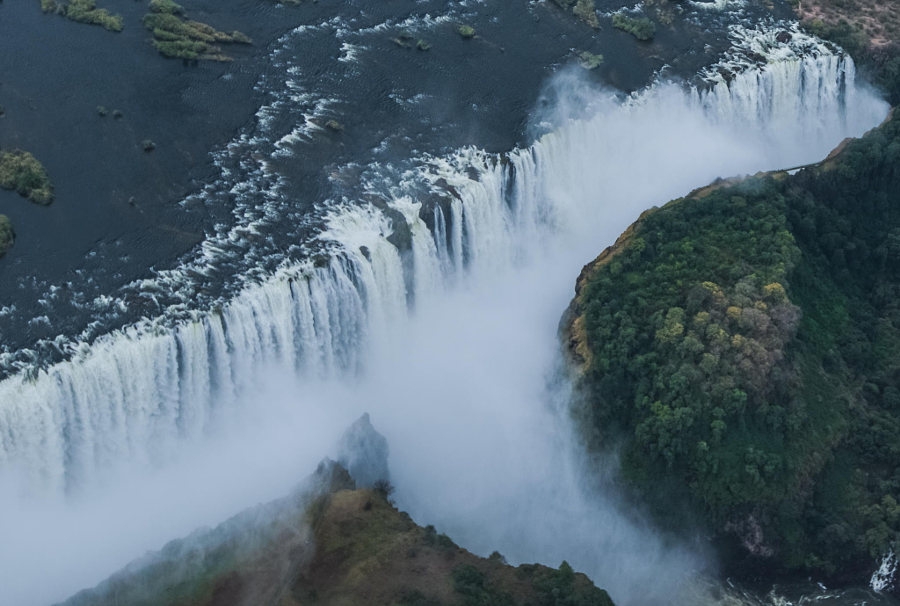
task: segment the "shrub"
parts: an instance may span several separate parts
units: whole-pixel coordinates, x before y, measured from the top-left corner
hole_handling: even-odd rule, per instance
[[[461,25],[458,29],[459,35],[466,39],[470,39],[475,37],[476,33],[475,29],[468,25]]]
[[[344,125],[336,120],[332,119],[326,122],[325,126],[329,129],[336,132],[343,132],[345,129]]]
[[[426,545],[431,546],[435,544],[437,536],[436,529],[433,525],[429,525],[425,527],[423,539]]]
[[[124,114],[121,110],[115,109],[112,113],[113,118],[118,120],[119,119],[123,118]]]
[[[578,54],[581,60],[581,66],[586,69],[591,70],[600,66],[604,60],[603,55],[591,53],[587,51],[584,51]]]
[[[649,19],[645,17],[639,18],[634,18],[628,17],[621,13],[615,13],[612,18],[612,25],[616,28],[624,31],[633,35],[638,39],[644,41],[652,39],[656,31],[656,25]]]
[[[466,606],[512,606],[514,602],[512,596],[489,585],[483,572],[471,565],[460,565],[452,571],[452,578],[455,592],[461,596]]]
[[[450,550],[456,547],[456,545],[448,535],[442,533],[436,536],[435,544],[438,548]]]
[[[425,51],[430,50],[431,46],[427,41],[423,39],[419,39],[417,42],[416,48],[421,51]],[[1,113],[0,113],[1,116],[3,114]]]
[[[384,479],[380,479],[374,483],[373,487],[373,491],[387,501],[395,491],[395,487],[391,483],[389,480]]]
[[[142,142],[142,149],[146,152],[150,152],[154,150],[156,146],[155,147],[155,143],[151,140],[147,139]]]
[[[100,117],[104,117],[108,115],[108,110],[103,106],[98,106],[97,108],[97,112]]]
[[[53,187],[43,166],[30,153],[21,151],[11,151],[9,152],[0,152],[0,188],[14,190],[31,201],[43,205],[51,204],[53,197]]]
[[[13,245],[15,237],[14,231],[10,220],[4,215],[0,215],[0,257],[2,257]]]

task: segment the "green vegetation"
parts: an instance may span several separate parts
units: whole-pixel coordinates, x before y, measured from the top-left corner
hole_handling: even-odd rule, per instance
[[[153,151],[156,147],[155,143],[151,140],[148,139],[143,141],[141,145],[143,150],[146,152],[150,152]]]
[[[475,37],[476,33],[475,29],[468,25],[461,25],[457,30],[460,36],[466,39],[470,39]]]
[[[600,27],[598,18],[596,13],[595,0],[578,0],[573,10],[574,14],[587,24],[596,29]]]
[[[104,117],[108,115],[108,111],[105,107],[101,106],[97,106],[97,112],[100,117]]]
[[[33,155],[27,152],[15,150],[11,151],[0,152],[0,188],[14,190],[31,201],[43,205],[49,205],[53,199],[53,186],[44,168]]]
[[[566,11],[571,10],[580,19],[587,24],[596,29],[600,28],[599,21],[596,12],[595,0],[554,0],[556,4]]]
[[[117,109],[112,112],[112,114],[113,118],[117,120],[122,119],[124,116],[123,112]]]
[[[153,33],[155,39],[153,43],[156,49],[164,56],[189,60],[205,60],[228,61],[232,58],[224,54],[218,44],[251,44],[252,42],[247,36],[237,31],[229,33],[221,32],[206,24],[185,19],[184,8],[170,0],[151,0],[150,11],[143,19],[144,26]]]
[[[425,51],[430,50],[431,46],[427,41],[423,39],[419,39],[417,42],[416,46],[417,50]]]
[[[617,13],[612,16],[612,25],[616,28],[624,31],[633,35],[638,39],[644,41],[652,39],[656,31],[656,25],[649,19],[645,17],[637,18],[631,18],[621,13]]]
[[[452,577],[454,589],[462,598],[465,606],[512,606],[514,602],[512,596],[508,593],[491,586],[487,581],[486,576],[482,571],[471,565],[466,564],[453,569]]]
[[[587,51],[579,52],[580,63],[583,68],[589,70],[595,69],[601,65],[604,60],[603,55],[591,53]]]
[[[341,123],[336,120],[332,119],[325,122],[325,127],[330,130],[336,132],[344,132],[345,126]]]
[[[110,31],[121,32],[123,25],[121,16],[111,14],[105,9],[97,8],[95,0],[70,0],[66,2],[61,0],[41,0],[41,7],[43,12],[60,14],[73,21],[90,24],[99,25]]]
[[[532,585],[539,595],[539,603],[543,606],[614,606],[607,592],[588,583],[579,583],[578,575],[567,562],[563,561],[558,570],[542,567],[536,567],[520,566],[523,576],[532,576]]]
[[[900,119],[893,119],[862,139],[851,142],[837,157],[790,177],[783,173],[753,178],[735,185],[719,183],[646,214],[582,273],[569,318],[570,349],[582,368],[581,383],[590,401],[584,414],[599,445],[624,439],[623,474],[663,523],[676,529],[685,520],[675,504],[680,500],[699,512],[702,523],[723,539],[789,570],[863,577],[886,551],[900,542],[900,300]]]
[[[0,257],[2,257],[13,245],[15,237],[14,231],[10,220],[4,215],[0,215]]]

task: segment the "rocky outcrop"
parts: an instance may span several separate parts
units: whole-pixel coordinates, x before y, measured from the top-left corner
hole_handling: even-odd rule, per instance
[[[380,481],[389,482],[390,478],[388,466],[389,448],[388,443],[384,436],[375,430],[371,423],[369,414],[365,413],[345,431],[340,441],[339,447],[338,462],[347,469],[358,486],[370,489]]]

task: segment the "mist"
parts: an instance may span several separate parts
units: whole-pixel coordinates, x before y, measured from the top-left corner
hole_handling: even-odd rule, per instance
[[[623,509],[617,496],[601,490],[568,417],[570,386],[561,367],[557,330],[579,272],[644,211],[718,178],[820,160],[849,132],[859,135],[888,111],[876,97],[866,92],[859,121],[836,129],[829,114],[809,117],[820,126],[723,122],[716,119],[678,85],[659,85],[641,98],[622,104],[610,91],[594,88],[570,71],[548,83],[545,106],[535,113],[535,133],[555,130],[534,148],[546,159],[534,195],[551,201],[552,217],[526,228],[510,225],[494,236],[509,243],[497,253],[474,258],[466,273],[434,279],[427,290],[416,291],[414,312],[387,325],[387,332],[365,346],[363,370],[359,376],[327,379],[302,378],[276,368],[254,379],[257,387],[236,406],[220,412],[205,438],[169,443],[158,460],[128,461],[98,475],[100,479],[64,497],[23,489],[29,484],[9,471],[0,481],[0,603],[33,606],[51,603],[96,583],[132,559],[200,526],[213,526],[246,507],[281,496],[312,471],[323,456],[333,455],[342,431],[365,411],[388,440],[396,503],[420,525],[433,524],[465,548],[484,556],[497,549],[512,563],[537,562],[556,567],[564,559],[608,591],[619,606],[671,604],[685,581],[713,564],[710,554],[665,540],[635,514]],[[570,125],[571,117],[591,119]],[[803,134],[816,129],[814,141]]]

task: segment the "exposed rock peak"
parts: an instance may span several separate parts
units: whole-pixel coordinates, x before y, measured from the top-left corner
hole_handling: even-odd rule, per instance
[[[338,454],[338,462],[346,468],[358,486],[367,488],[371,488],[380,480],[386,481],[390,479],[388,464],[389,449],[387,439],[372,426],[368,412],[364,414],[348,428],[340,439]]]

